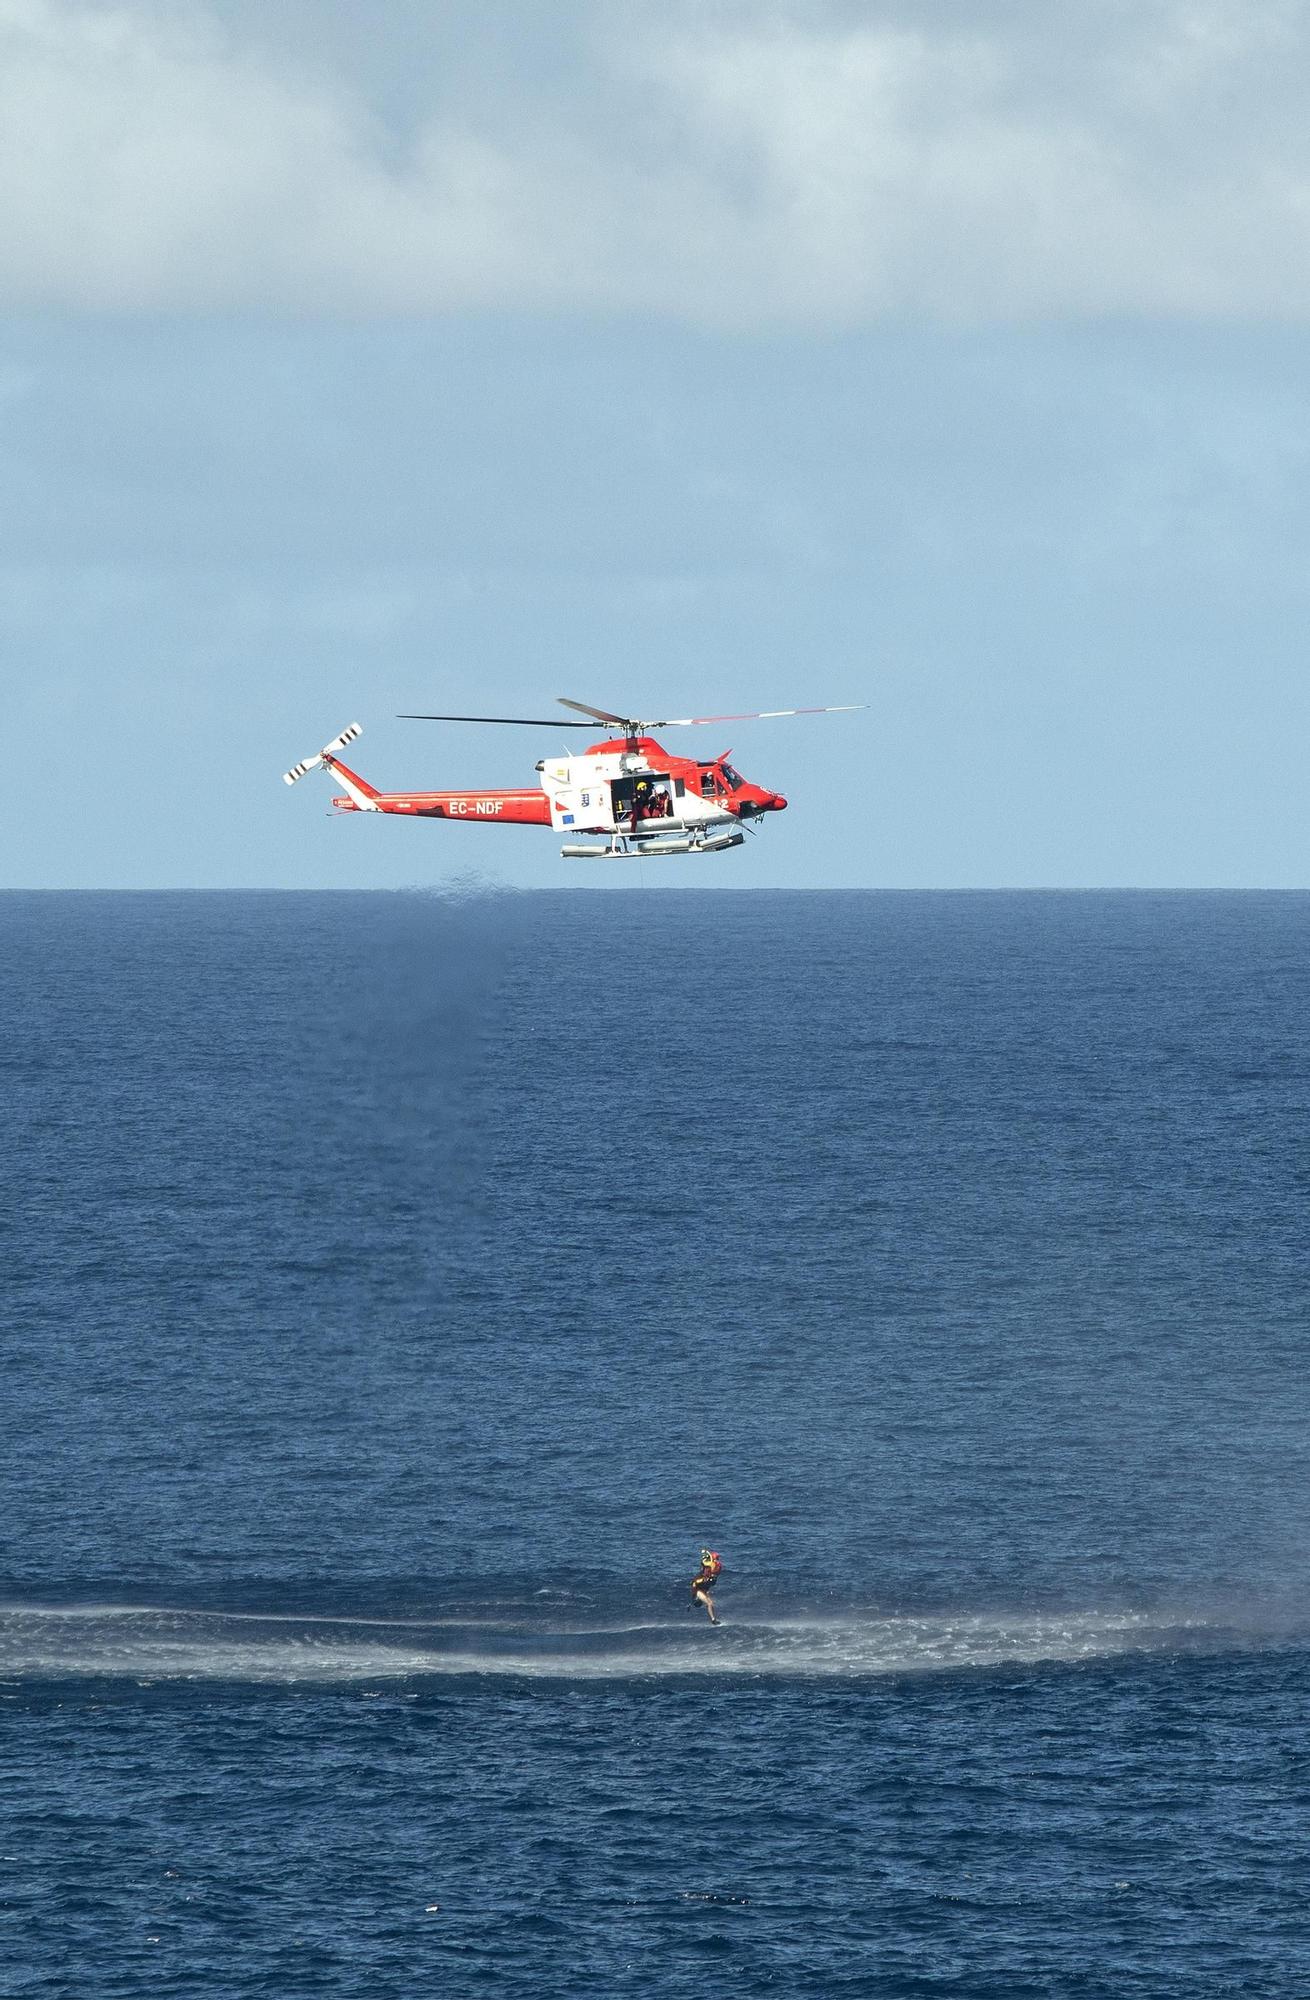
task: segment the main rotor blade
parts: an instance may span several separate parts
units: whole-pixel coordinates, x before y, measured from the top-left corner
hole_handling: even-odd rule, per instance
[[[630,733],[639,733],[676,726],[697,726],[747,720],[772,719],[814,714],[852,712],[866,708],[868,704],[848,704],[714,715],[709,716],[644,720],[624,717],[588,704],[561,697],[560,704],[595,720]],[[464,723],[542,727],[577,727],[568,717],[536,718],[422,713],[401,715],[396,719],[433,720]]]
[[[408,714],[398,716],[397,719],[439,720],[449,722],[482,723],[542,727],[577,727],[569,718],[533,718],[490,716],[432,714]]]
[[[824,713],[850,712],[866,708],[868,704],[845,704],[833,706],[792,708],[775,711],[767,711],[685,718],[667,718],[649,722],[646,726],[651,729],[659,729],[674,726],[695,726],[744,720],[767,719]]]
[[[743,720],[768,719],[823,713],[851,712],[865,708],[867,704],[848,704],[818,707],[789,708],[781,710],[739,713],[698,717],[639,720],[635,718],[624,717],[585,703],[559,697],[561,704],[605,723],[636,733],[676,726],[696,726]]]

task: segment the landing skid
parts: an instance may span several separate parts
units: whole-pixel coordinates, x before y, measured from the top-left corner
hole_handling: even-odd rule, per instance
[[[738,827],[697,837],[693,835],[674,837],[615,835],[607,845],[565,844],[560,851],[563,858],[640,858],[646,856],[701,854],[720,852],[744,844],[744,834]]]

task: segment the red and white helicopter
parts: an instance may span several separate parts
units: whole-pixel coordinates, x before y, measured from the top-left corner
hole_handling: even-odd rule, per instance
[[[810,714],[850,712],[862,704],[757,712],[753,714],[644,720],[624,717],[585,703],[559,698],[561,705],[623,733],[594,744],[582,754],[539,760],[539,789],[379,793],[335,754],[360,736],[361,726],[353,723],[331,743],[284,774],[288,786],[321,765],[345,788],[331,803],[343,812],[376,812],[478,823],[543,825],[576,837],[560,849],[564,858],[630,858],[634,856],[717,853],[744,843],[743,827],[786,806],[784,796],[744,780],[729,762],[731,751],[709,760],[672,756],[649,733],[662,729]],[[555,728],[570,726],[570,719],[420,714],[399,719]]]

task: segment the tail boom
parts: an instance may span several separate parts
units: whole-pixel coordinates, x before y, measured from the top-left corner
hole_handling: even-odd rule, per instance
[[[367,802],[362,803],[349,781],[362,788],[362,783],[334,758],[325,760],[347,785],[347,795],[333,797],[332,806],[342,812],[368,810],[404,816],[454,820],[480,824],[552,825],[549,800],[541,790],[379,793],[369,788]]]

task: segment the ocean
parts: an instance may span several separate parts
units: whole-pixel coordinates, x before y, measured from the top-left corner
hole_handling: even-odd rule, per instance
[[[3,1343],[0,1437],[0,1988],[7,2000],[444,1995],[1106,1996],[1287,1995],[1310,1990],[1310,895],[796,893],[660,886],[603,894],[8,894],[0,899]],[[723,1553],[717,1630],[688,1598],[702,1543]]]

